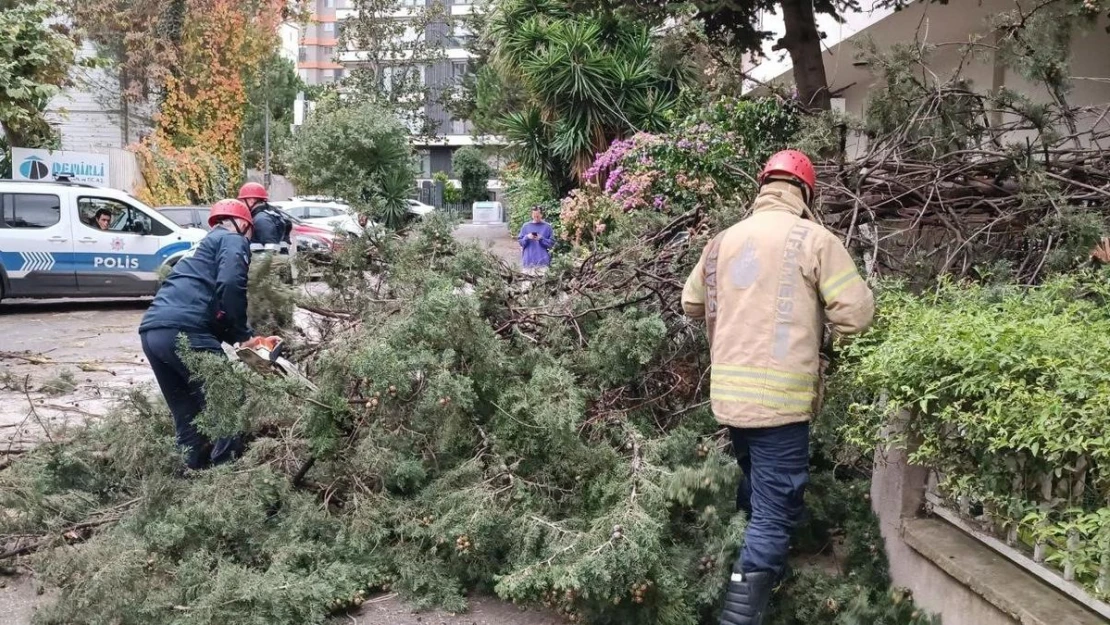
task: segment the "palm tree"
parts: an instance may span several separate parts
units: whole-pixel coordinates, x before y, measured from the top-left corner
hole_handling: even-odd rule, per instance
[[[688,74],[660,64],[651,31],[640,24],[588,15],[572,15],[560,0],[510,0],[502,4],[486,32],[493,43],[492,64],[503,76],[518,76],[531,100],[527,109],[506,114],[501,122],[506,137],[517,146],[522,166],[546,177],[558,194],[565,192],[589,167],[596,153],[605,150],[613,140],[625,137],[639,130],[660,131],[667,127],[666,114],[674,108],[680,88]]]

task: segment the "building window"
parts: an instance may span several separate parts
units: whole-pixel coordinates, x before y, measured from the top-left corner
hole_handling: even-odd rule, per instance
[[[298,49],[298,61],[302,62],[306,61],[308,56],[307,52],[307,48],[301,45]]]
[[[400,89],[417,85],[423,86],[424,82],[423,70],[419,67],[410,65],[397,65],[382,68],[381,78],[383,88],[389,90]]]
[[[334,8],[335,6],[335,0],[324,0],[324,7],[327,8]]]
[[[455,5],[471,5],[473,4],[473,0],[452,0],[452,4]]]
[[[452,84],[457,85],[461,84],[467,72],[467,62],[454,62],[452,65]]]
[[[431,159],[429,151],[425,150],[419,150],[414,154],[413,161],[415,171],[417,179],[430,179],[432,175],[431,170]]]
[[[469,42],[474,34],[462,24],[453,24],[448,40],[448,45],[452,47],[464,48]]]
[[[299,78],[300,76],[301,81],[307,83],[308,79],[308,75],[309,73],[307,69],[300,69],[298,72]]]
[[[323,46],[319,49],[321,50],[321,55],[323,59],[331,60],[335,55],[335,46]]]
[[[324,22],[323,25],[323,29],[325,33],[335,33],[335,22]]]
[[[327,69],[322,71],[323,78],[323,82],[330,83],[334,82],[335,78],[335,71],[331,69]]]
[[[425,6],[425,0],[402,0],[401,5],[406,7],[410,7]]]

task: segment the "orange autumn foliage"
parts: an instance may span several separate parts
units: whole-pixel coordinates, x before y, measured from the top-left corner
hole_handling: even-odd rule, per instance
[[[257,70],[278,46],[277,27],[282,18],[283,0],[260,0],[253,2],[238,0],[188,0],[175,69],[165,77],[163,101],[156,116],[154,132],[136,149],[148,187],[140,194],[155,205],[186,201],[210,202],[227,193],[228,187],[241,177],[242,132],[247,103],[245,78]]]

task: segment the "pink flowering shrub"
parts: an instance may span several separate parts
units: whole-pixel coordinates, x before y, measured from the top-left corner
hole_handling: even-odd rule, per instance
[[[723,100],[698,111],[675,125],[672,131],[661,135],[640,132],[630,138],[614,141],[606,151],[599,153],[582,178],[588,182],[561,202],[562,234],[576,244],[595,244],[613,233],[615,222],[620,216],[643,211],[676,216],[691,211],[706,211],[723,203],[747,202],[754,190],[754,179],[762,162],[773,152],[785,146],[797,128],[796,115],[791,108],[772,100]]]

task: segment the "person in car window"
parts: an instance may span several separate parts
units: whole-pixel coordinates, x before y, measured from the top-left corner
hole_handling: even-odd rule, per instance
[[[104,231],[109,230],[111,222],[112,216],[111,212],[108,209],[102,208],[97,210],[94,217],[94,223],[97,228]]]
[[[195,471],[234,460],[243,446],[239,437],[221,439],[213,443],[195,428],[194,419],[205,409],[206,397],[201,382],[193,378],[178,354],[178,337],[184,335],[191,350],[223,355],[222,342],[254,348],[266,339],[255,337],[247,322],[247,289],[250,254],[249,240],[254,231],[250,210],[239,200],[225,199],[212,206],[208,222],[212,230],[197,246],[193,255],[180,260],[161,287],[139,326],[142,347],[174,419],[177,444],[186,449],[186,465]]]

